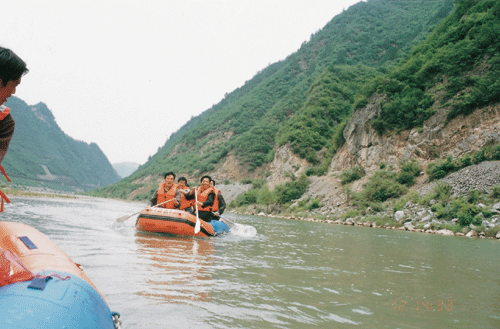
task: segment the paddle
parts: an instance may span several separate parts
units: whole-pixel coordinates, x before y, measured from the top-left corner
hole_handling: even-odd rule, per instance
[[[142,210],[140,211],[135,213],[131,215],[126,215],[116,219],[116,221],[121,222],[123,222],[129,218],[140,213]],[[173,199],[168,200],[156,205],[151,207],[146,207],[148,208],[152,208],[159,207],[161,205],[172,201],[176,199],[175,198]]]
[[[227,221],[233,224],[239,224],[226,218],[223,218],[219,215],[218,217],[213,211],[212,213],[214,216],[224,220],[225,221]]]
[[[198,215],[198,203],[197,194],[197,190],[195,187],[195,198],[196,216],[196,223],[194,231],[195,234],[199,233],[200,231],[201,222]]]

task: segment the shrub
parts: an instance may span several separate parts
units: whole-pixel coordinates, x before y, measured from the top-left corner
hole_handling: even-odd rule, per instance
[[[359,216],[361,214],[360,210],[352,209],[347,210],[349,211],[344,212],[341,216],[342,219],[353,218]]]
[[[493,187],[491,193],[491,197],[495,199],[500,199],[500,185],[498,185]]]
[[[320,167],[311,167],[307,169],[305,173],[307,177],[308,176],[323,176],[326,174],[327,170],[328,169],[323,166],[318,166]]]
[[[310,211],[311,210],[323,207],[323,203],[322,205],[319,200],[315,198],[311,202],[307,207]]]
[[[397,182],[396,179],[397,174],[391,172],[381,171],[376,172],[364,186],[363,195],[364,198],[369,201],[374,201],[383,202],[391,198],[396,198],[406,194],[408,189],[403,185]]]
[[[486,231],[486,236],[489,237],[494,237],[496,236],[499,231],[500,233],[500,226],[496,226],[492,228],[491,227],[487,233]]]
[[[448,173],[456,171],[462,167],[461,163],[459,164],[454,161],[452,156],[448,156],[446,160],[444,161],[434,163],[430,163],[428,167],[427,172],[431,181],[445,177]]]
[[[416,178],[413,174],[406,172],[400,172],[397,178],[397,182],[408,187],[409,187],[415,184]]]
[[[269,206],[276,203],[277,202],[277,198],[275,194],[271,191],[269,189],[267,185],[264,185],[259,191],[259,193],[257,197],[257,202],[260,204],[266,205],[267,207],[268,212],[269,210]]]
[[[462,167],[466,167],[472,165],[472,159],[470,155],[468,154],[464,155],[460,160],[462,165]]]
[[[354,167],[353,168],[346,170],[343,171],[341,175],[341,184],[344,185],[352,182],[359,179],[364,176],[365,176],[366,173],[363,167]]]
[[[400,163],[401,172],[409,173],[410,174],[414,176],[419,176],[421,171],[422,171],[422,167],[420,165],[416,160],[412,159],[411,161],[409,160],[402,160]]]
[[[483,148],[482,150],[481,150],[474,152],[473,157],[473,163],[476,164],[480,163],[486,160],[485,152]]]
[[[480,225],[482,221],[480,217],[477,215],[482,211],[477,206],[469,204],[463,204],[455,215],[458,217],[458,223],[462,226],[467,226],[471,224],[471,223],[475,225]]]
[[[263,187],[266,182],[266,180],[264,179],[255,179],[252,181],[252,185],[253,189],[258,189]]]
[[[257,190],[252,189],[250,190],[237,196],[235,200],[231,201],[230,206],[233,207],[240,207],[238,206],[253,204],[257,202],[258,192]]]
[[[477,203],[481,201],[484,201],[484,193],[478,190],[473,190],[469,192],[467,201],[472,204]]]
[[[292,182],[288,182],[282,185],[277,186],[275,189],[276,194],[278,203],[283,204],[300,198],[305,192],[310,182],[308,178],[304,175],[298,179]]]
[[[451,185],[444,183],[438,183],[436,187],[434,189],[432,196],[433,199],[440,200],[449,200],[451,193],[452,188]]]

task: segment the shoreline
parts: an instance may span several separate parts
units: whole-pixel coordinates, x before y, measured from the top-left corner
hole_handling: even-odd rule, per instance
[[[481,226],[477,226],[471,225],[463,227],[459,227],[455,219],[451,222],[443,220],[438,220],[431,208],[408,202],[402,210],[395,211],[375,212],[367,211],[364,215],[358,214],[353,217],[348,217],[347,212],[353,209],[347,208],[338,211],[330,211],[319,213],[312,211],[307,211],[304,215],[296,214],[279,215],[277,214],[267,214],[261,211],[257,213],[256,209],[249,211],[245,211],[229,210],[228,212],[236,214],[275,218],[291,220],[298,220],[329,224],[388,229],[419,233],[434,234],[450,236],[486,238],[500,240],[500,202],[489,206],[494,211],[494,215],[488,220],[484,219]],[[20,198],[24,197],[31,198],[90,199],[110,199],[71,193],[71,194],[54,191],[48,192],[37,191],[29,189],[24,190],[12,189],[4,189],[4,193],[13,198]],[[490,229],[499,230],[491,234],[488,232]],[[314,216],[326,216],[325,220]],[[128,202],[126,200],[116,199],[118,201]],[[482,208],[488,206],[480,204]],[[334,218],[327,218],[330,216],[334,216]]]
[[[418,233],[435,234],[446,236],[475,237],[489,239],[500,240],[500,232],[493,236],[486,236],[486,232],[477,232],[473,229],[468,232],[476,232],[469,235],[469,233],[457,232],[447,229],[421,229],[404,225],[399,226],[393,225],[377,225],[376,223],[369,221],[364,222],[360,219],[356,221],[352,218],[348,218],[345,220],[339,219],[335,220],[329,219],[319,219],[311,217],[287,216],[283,216],[260,213],[256,214],[244,212],[228,211],[232,213],[242,215],[250,215],[254,216],[275,218],[291,220],[315,222],[320,223],[342,225],[364,227],[386,229],[405,231]],[[407,221],[405,223],[411,223],[411,221]]]

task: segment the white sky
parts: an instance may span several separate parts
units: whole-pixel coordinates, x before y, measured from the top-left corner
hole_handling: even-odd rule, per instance
[[[297,51],[304,41],[309,41],[311,34],[324,27],[332,18],[360,0],[97,0],[19,0],[11,1],[3,0],[1,6],[2,28],[0,34],[0,45],[11,49],[27,62],[30,71],[23,79],[15,95],[31,105],[42,102],[52,111],[58,124],[66,134],[77,140],[97,143],[111,162],[137,162],[142,164],[164,144],[168,137],[190,119],[216,104],[228,93],[241,86],[259,71]]]

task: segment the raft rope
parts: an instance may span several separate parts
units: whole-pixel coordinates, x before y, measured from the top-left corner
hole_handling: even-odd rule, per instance
[[[54,273],[47,275],[42,274],[44,273],[39,273],[35,275],[35,278],[44,279],[49,278],[47,277],[56,278],[62,281],[63,281],[67,280],[71,278],[71,276],[67,276],[63,277],[61,275]]]

